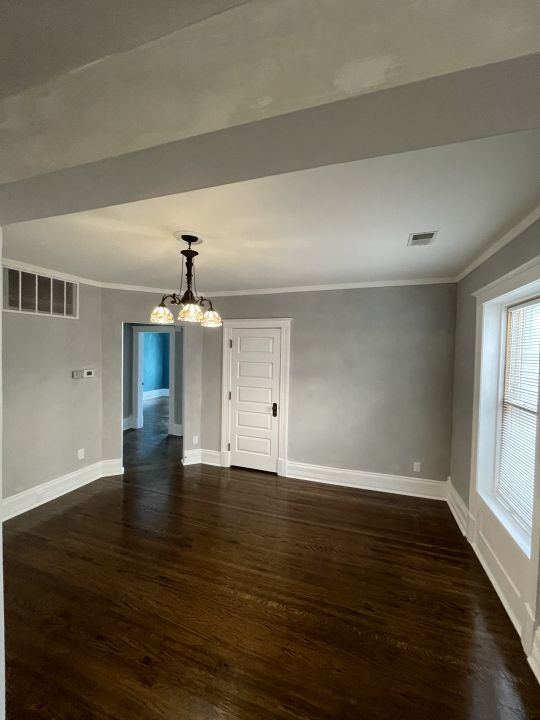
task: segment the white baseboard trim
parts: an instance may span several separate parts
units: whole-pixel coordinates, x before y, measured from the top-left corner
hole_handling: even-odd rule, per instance
[[[358,488],[425,498],[443,500],[447,498],[446,482],[426,479],[349,470],[287,461],[281,458],[278,461],[278,475],[291,478]],[[230,466],[230,453],[204,449],[193,449],[184,451],[183,465],[189,465],[201,463],[210,465],[226,467]]]
[[[525,608],[518,590],[505,570],[495,552],[481,533],[478,533],[476,541],[472,546],[475,553],[498,596],[506,612],[521,639],[523,629]]]
[[[524,614],[524,622],[521,637],[522,645],[528,657],[533,652],[534,648],[536,618],[535,617],[535,611],[527,601],[523,604],[525,609]]]
[[[201,462],[204,464],[216,466],[221,466],[221,453],[218,451],[203,449],[201,451]]]
[[[163,388],[159,389],[145,391],[143,393],[143,400],[152,399],[162,397],[169,397],[169,388]]]
[[[277,475],[282,477],[286,477],[287,475],[287,460],[283,458],[279,457],[278,456],[277,467]]]
[[[182,461],[182,464],[185,466],[202,463],[202,449],[193,449],[191,450],[184,450]]]
[[[528,657],[528,661],[539,683],[540,683],[540,627],[538,627],[535,634],[531,652]]]
[[[182,424],[173,423],[171,422],[168,427],[168,434],[170,435],[179,436],[183,436],[183,428]]]
[[[449,478],[446,485],[447,491],[447,502],[452,513],[463,535],[467,536],[469,524],[469,512],[467,506],[453,485]]]
[[[449,477],[447,483],[447,502],[459,528],[466,537],[517,632],[520,638],[529,663],[536,677],[540,683],[540,628],[534,629],[536,622],[534,611],[524,599],[490,544],[465,503],[459,495],[453,485]]]
[[[113,459],[105,460],[101,461],[101,477],[106,477],[111,476],[122,475],[124,472],[124,468],[122,464],[122,457],[117,459]]]
[[[9,519],[92,482],[102,477],[123,474],[122,459],[112,459],[98,462],[84,467],[60,477],[1,500],[2,521]]]
[[[130,417],[123,418],[123,431],[134,428],[134,422],[133,415],[128,416]]]
[[[184,466],[196,464],[204,464],[217,466],[221,466],[221,453],[218,451],[203,449],[193,449],[184,451],[184,456],[182,462]]]
[[[397,494],[433,499],[446,500],[446,482],[427,479],[343,469],[324,466],[320,466],[290,461],[281,462],[280,471],[284,471],[286,477],[324,483]]]

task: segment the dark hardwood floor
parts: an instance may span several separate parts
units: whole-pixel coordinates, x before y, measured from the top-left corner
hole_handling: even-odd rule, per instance
[[[157,402],[143,430],[125,432],[125,476],[101,480],[5,523],[8,720],[44,719],[67,720],[402,720],[514,720],[540,717],[540,689],[526,661],[517,636],[496,595],[444,503],[281,479],[264,473],[202,466],[180,467],[180,438],[167,438]]]

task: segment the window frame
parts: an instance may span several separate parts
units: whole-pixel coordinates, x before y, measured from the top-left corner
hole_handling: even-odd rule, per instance
[[[540,295],[536,294],[531,297],[501,305],[501,319],[504,326],[501,330],[500,364],[498,385],[499,389],[495,452],[492,486],[489,501],[496,507],[492,508],[499,517],[499,519],[510,527],[513,535],[520,545],[525,547],[529,556],[532,533],[532,522],[530,529],[515,510],[497,491],[499,480],[502,455],[502,434],[505,399],[506,375],[506,369],[508,361],[508,337],[510,322],[510,312],[515,309],[534,304],[540,304]],[[540,426],[539,421],[539,406],[537,403],[536,414],[536,431],[537,443]],[[538,457],[536,457],[533,474],[537,473]],[[534,488],[533,490],[533,511],[534,509]]]
[[[470,496],[470,507],[474,516],[479,496],[503,526],[526,556],[530,559],[534,537],[540,524],[539,481],[540,420],[537,424],[537,434],[532,531],[528,531],[509,506],[500,499],[495,492],[499,471],[504,393],[508,312],[511,308],[537,299],[540,295],[540,259],[531,262],[475,293],[477,301],[477,333],[474,425]]]

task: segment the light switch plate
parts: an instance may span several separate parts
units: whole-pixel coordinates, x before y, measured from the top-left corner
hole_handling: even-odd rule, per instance
[[[95,377],[95,369],[80,369],[72,371],[72,379],[78,379],[91,378]]]

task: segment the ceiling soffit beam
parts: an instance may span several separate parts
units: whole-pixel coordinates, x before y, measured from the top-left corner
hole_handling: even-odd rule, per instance
[[[327,165],[421,149],[540,127],[540,93],[534,92],[540,73],[540,53],[529,56],[459,72],[415,83],[182,140],[172,143],[0,186],[0,225],[81,211]]]

